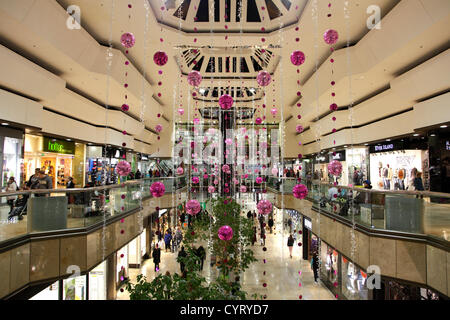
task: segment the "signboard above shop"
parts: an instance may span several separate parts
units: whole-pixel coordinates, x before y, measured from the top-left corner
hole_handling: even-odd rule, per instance
[[[330,153],[330,163],[332,160],[345,161],[346,159],[346,153],[343,149],[342,151],[337,151]]]
[[[400,150],[404,149],[404,145],[401,141],[399,142],[388,142],[380,144],[370,146],[369,151],[371,153],[383,152],[387,152],[391,151]]]
[[[49,152],[63,154],[70,154],[74,155],[75,153],[75,143],[70,141],[61,140],[53,138],[48,137],[44,137],[43,140],[43,151],[45,152]]]

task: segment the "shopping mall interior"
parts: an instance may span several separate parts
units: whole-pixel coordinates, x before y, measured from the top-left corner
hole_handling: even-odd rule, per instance
[[[249,300],[258,301],[285,300],[450,300],[450,0],[0,0],[0,158],[4,162],[0,169],[0,300]]]

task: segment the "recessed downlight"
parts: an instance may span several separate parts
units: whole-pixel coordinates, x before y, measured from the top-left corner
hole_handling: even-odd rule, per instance
[[[441,125],[440,128],[447,128],[449,126],[445,125]]]
[[[8,123],[4,122],[0,124],[3,126],[7,126],[10,124]]]

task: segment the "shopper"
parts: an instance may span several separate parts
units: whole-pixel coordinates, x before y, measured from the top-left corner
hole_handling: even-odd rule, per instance
[[[156,244],[154,249],[152,253],[152,257],[155,265],[155,272],[158,271],[159,271],[159,267],[161,254],[161,250],[158,245],[159,244]]]
[[[252,246],[254,245],[257,240],[257,229],[255,225],[253,228],[252,244]]]
[[[253,217],[252,212],[250,211],[247,212],[247,217],[248,219],[252,219]]]
[[[292,235],[293,234],[290,234],[287,242],[288,249],[289,249],[290,257],[292,260],[292,254],[294,243],[294,239]]]
[[[32,175],[26,185],[27,185],[28,188],[33,189],[38,189],[39,182],[39,176],[40,168],[36,168],[35,170],[35,174]]]
[[[410,191],[414,191],[415,189],[415,187],[414,182],[418,171],[417,168],[413,168],[410,173],[410,178],[408,182],[408,185],[407,190]]]
[[[135,174],[135,179],[141,179],[142,175],[142,174],[139,169],[138,169]]]
[[[265,232],[265,228],[263,227],[261,227],[260,235],[261,239],[260,242],[261,240],[261,245],[264,245],[265,247],[265,237],[266,239]]]
[[[319,273],[319,259],[317,251],[314,251],[313,256],[311,262],[311,269],[313,270],[314,276],[314,280],[317,284],[318,283]]]
[[[268,221],[268,225],[270,229],[270,233],[272,234],[272,229],[274,225],[274,222],[273,217],[269,217]]]
[[[290,217],[287,222],[289,229],[289,233],[292,233],[292,220]]]
[[[185,262],[181,259],[179,258],[184,258],[188,255],[187,254],[185,250],[184,246],[182,246],[180,252],[179,251],[177,260],[180,264],[180,267],[181,273],[184,273],[185,267]]]
[[[66,189],[70,189],[75,188],[75,185],[73,181],[73,177],[68,177],[68,182],[66,186]]]
[[[44,170],[40,170],[39,173],[38,184],[36,189],[42,189],[40,190],[48,189],[52,189],[53,185],[53,181],[51,177],[49,175],[45,174],[45,172]],[[35,196],[46,196],[42,194],[40,195],[36,194]]]
[[[413,182],[415,190],[420,191],[424,191],[424,188],[422,178],[422,173],[417,171],[416,176]]]
[[[165,236],[164,237],[165,247],[165,251],[169,250],[169,251],[171,250],[170,243],[171,245],[172,236],[167,229]]]
[[[363,187],[367,189],[372,189],[372,186],[370,181],[369,180],[365,180],[363,183]]]
[[[200,271],[204,270],[203,269],[204,261],[206,257],[206,252],[203,246],[200,246],[197,250],[197,255],[200,259]]]
[[[13,192],[18,190],[18,187],[14,177],[10,177],[7,183],[7,185],[5,191],[8,192]],[[14,202],[16,198],[16,196],[7,196],[7,203],[10,207],[10,209],[9,213],[11,213],[13,211],[14,207]]]

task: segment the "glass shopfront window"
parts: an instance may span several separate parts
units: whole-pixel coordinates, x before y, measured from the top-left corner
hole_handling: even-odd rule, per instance
[[[106,261],[102,262],[99,265],[89,272],[89,300],[106,300],[107,291],[106,290],[107,286],[106,279]]]
[[[342,288],[341,286],[342,293],[347,299],[352,300],[368,300],[368,294],[369,292],[367,286],[367,274],[351,262],[342,256],[341,259],[342,259],[341,263],[342,271],[341,275],[342,279]]]
[[[338,283],[339,265],[338,267],[339,256],[338,252],[331,247],[323,241],[321,243],[321,256],[322,266],[321,270],[322,276],[334,286],[336,287]]]
[[[82,276],[73,277],[66,279],[63,280],[63,300],[86,300],[86,276],[84,275],[80,275]]]

